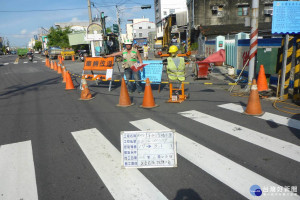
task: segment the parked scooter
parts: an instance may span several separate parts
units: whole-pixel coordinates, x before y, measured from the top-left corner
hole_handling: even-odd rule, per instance
[[[32,63],[33,59],[34,56],[32,52],[28,52],[27,54],[29,61],[31,61]]]
[[[79,59],[83,62],[84,62],[86,56],[87,58],[88,55],[88,51],[86,50],[78,50]]]

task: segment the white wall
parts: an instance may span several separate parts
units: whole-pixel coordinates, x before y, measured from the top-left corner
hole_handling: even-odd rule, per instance
[[[131,24],[126,24],[126,36],[127,38],[132,40],[133,38],[133,25]]]
[[[187,9],[186,0],[161,0],[160,7],[161,5],[161,10],[160,8],[161,14],[161,18],[160,20],[164,18],[170,14],[178,13],[180,12],[187,11]],[[171,13],[172,9],[174,12],[175,13]]]

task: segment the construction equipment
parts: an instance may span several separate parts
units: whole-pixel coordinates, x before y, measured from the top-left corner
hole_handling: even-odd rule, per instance
[[[181,84],[179,88],[173,88],[173,83],[169,83],[169,88],[170,90],[168,103],[181,103],[185,100],[186,100],[188,96],[186,95],[185,94],[184,84],[182,81]]]

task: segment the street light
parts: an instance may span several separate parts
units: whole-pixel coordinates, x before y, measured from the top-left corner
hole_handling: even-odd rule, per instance
[[[117,19],[118,26],[119,30],[119,34],[118,38],[119,42],[119,47],[120,51],[122,50],[121,43],[121,28],[120,21],[119,12],[122,10],[134,8],[140,7],[138,6],[131,7],[129,8],[124,8],[120,9],[119,10],[118,5],[116,5]],[[144,9],[150,9],[151,7],[151,5],[143,5],[139,8]]]

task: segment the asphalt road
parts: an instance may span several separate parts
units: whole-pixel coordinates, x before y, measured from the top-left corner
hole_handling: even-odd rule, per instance
[[[273,108],[271,101],[261,101],[262,107],[266,114],[261,118],[241,114],[239,110],[247,104],[247,98],[230,96],[225,87],[217,87],[209,85],[187,85],[187,91],[191,98],[180,104],[166,103],[169,91],[164,86],[159,94],[157,87],[153,87],[153,94],[158,107],[151,109],[139,108],[143,101],[143,96],[133,92],[131,97],[135,105],[127,108],[116,107],[119,100],[120,84],[115,84],[109,93],[107,84],[89,83],[89,87],[95,99],[88,101],[80,101],[79,78],[72,77],[76,90],[66,91],[60,75],[45,66],[44,59],[35,57],[35,62],[29,62],[25,59],[21,59],[15,65],[16,56],[0,56],[0,63],[0,189],[0,200],[20,199],[61,200],[129,199],[147,199],[151,199],[258,199],[250,194],[250,187],[257,184],[264,193],[259,199],[299,199],[300,175],[300,117],[281,112]],[[120,136],[121,131],[153,130],[162,129],[175,129],[177,136],[177,168],[121,169],[119,153],[121,151]],[[289,191],[284,192],[281,187],[288,186]]]

